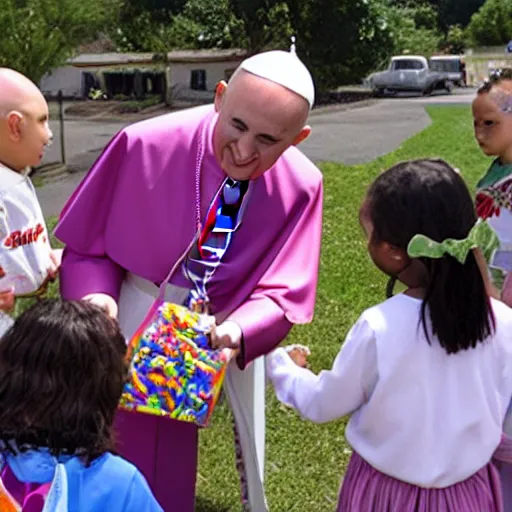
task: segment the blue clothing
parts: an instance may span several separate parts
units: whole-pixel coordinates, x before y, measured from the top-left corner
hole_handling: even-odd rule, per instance
[[[9,467],[19,482],[40,484],[50,482],[53,478],[57,462],[64,464],[66,470],[68,485],[68,512],[164,512],[154,497],[144,477],[135,466],[118,456],[106,453],[91,463],[87,468],[78,457],[62,457],[58,460],[41,450],[37,451],[31,451],[16,455],[6,454],[6,460]]]

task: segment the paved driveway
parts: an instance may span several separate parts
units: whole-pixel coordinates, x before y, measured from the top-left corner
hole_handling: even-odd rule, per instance
[[[429,125],[430,119],[423,108],[429,104],[451,104],[456,103],[469,104],[474,96],[474,91],[459,91],[452,96],[412,97],[397,97],[371,102],[367,105],[349,109],[336,107],[315,110],[309,119],[313,130],[311,136],[299,146],[309,158],[316,162],[323,161],[334,161],[349,164],[365,163],[396,149],[405,140]],[[114,135],[128,123],[117,122],[79,121],[66,121],[66,152],[70,168],[77,172],[64,179],[37,190],[45,215],[57,215],[69,196],[83,177],[84,173],[92,164],[102,149]],[[59,160],[59,146],[58,142],[50,148],[45,161]],[[57,142],[59,137],[58,123],[51,123]]]

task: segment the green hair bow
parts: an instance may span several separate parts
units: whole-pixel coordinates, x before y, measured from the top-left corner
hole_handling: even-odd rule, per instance
[[[445,255],[449,255],[456,259],[459,263],[464,264],[470,251],[476,248],[481,248],[487,261],[489,261],[493,253],[499,246],[499,240],[493,229],[484,221],[479,219],[466,238],[462,240],[451,239],[447,239],[442,242],[436,242],[425,236],[420,234],[414,236],[409,243],[407,249],[408,255],[412,258],[424,257],[437,259],[441,258]]]

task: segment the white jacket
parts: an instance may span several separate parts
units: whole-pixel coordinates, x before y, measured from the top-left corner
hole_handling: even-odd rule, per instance
[[[40,289],[47,279],[49,270],[52,266],[51,251],[48,232],[40,206],[33,186],[29,178],[0,164],[0,292],[12,289],[16,296],[31,294]],[[5,319],[0,318],[0,334],[2,334],[2,325],[10,323]]]

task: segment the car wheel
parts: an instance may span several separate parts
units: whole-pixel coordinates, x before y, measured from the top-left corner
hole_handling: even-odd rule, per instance
[[[432,94],[434,87],[433,85],[429,85],[422,91],[422,95],[425,96],[430,96]]]
[[[448,80],[445,84],[445,88],[448,94],[451,94],[453,92],[454,86],[453,82],[449,81]]]

